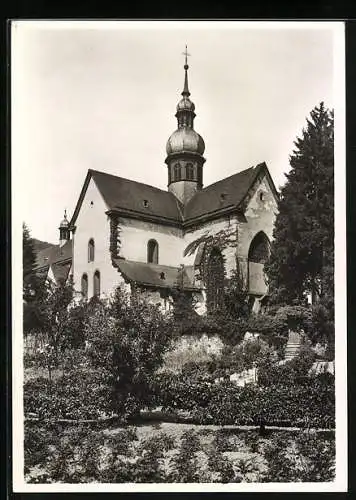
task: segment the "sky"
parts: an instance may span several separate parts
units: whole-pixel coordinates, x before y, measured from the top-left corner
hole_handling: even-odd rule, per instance
[[[277,188],[284,184],[294,140],[300,135],[311,110],[323,100],[328,108],[335,107],[335,23],[299,23],[173,22],[127,22],[15,21],[12,26],[11,76],[12,148],[12,183],[13,203],[17,204],[33,237],[54,243],[60,238],[58,228],[65,208],[70,218],[73,213],[88,169],[95,169],[167,189],[166,142],[176,127],[175,109],[183,89],[184,73],[184,48],[188,44],[190,97],[196,106],[195,130],[203,137],[206,147],[203,180],[205,186],[264,161],[267,165]]]

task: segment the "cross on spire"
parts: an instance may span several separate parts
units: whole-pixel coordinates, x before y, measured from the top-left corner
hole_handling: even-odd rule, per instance
[[[190,56],[192,55],[188,53],[187,48],[187,44],[185,47],[185,52],[181,53],[185,56],[185,69],[188,69],[188,56]]]

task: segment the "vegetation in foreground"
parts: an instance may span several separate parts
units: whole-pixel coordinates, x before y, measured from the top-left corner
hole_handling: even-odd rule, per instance
[[[49,425],[27,424],[25,430],[26,453],[25,458],[25,469],[26,481],[33,483],[80,483],[97,482],[104,483],[141,482],[198,483],[211,482],[231,483],[248,482],[269,482],[332,481],[334,477],[334,433],[300,432],[296,434],[285,431],[273,433],[266,437],[260,437],[257,431],[239,431],[232,429],[191,428],[174,424],[163,426],[163,432],[159,426],[131,427],[124,429],[95,430],[84,426],[61,428]]]

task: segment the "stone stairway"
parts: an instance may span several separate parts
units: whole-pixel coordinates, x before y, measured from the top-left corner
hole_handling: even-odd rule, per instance
[[[297,332],[291,331],[289,333],[288,341],[285,350],[285,360],[288,361],[292,359],[296,356],[298,355],[300,349],[303,342],[302,336]]]

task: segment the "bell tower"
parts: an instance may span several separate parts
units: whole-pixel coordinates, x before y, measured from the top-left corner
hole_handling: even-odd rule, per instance
[[[188,86],[188,54],[186,45],[186,49],[183,54],[185,57],[184,72],[185,71],[183,92],[181,93],[182,97],[177,106],[175,116],[177,119],[178,128],[168,139],[166,147],[167,157],[165,161],[168,169],[168,190],[173,193],[182,204],[186,204],[203,185],[203,165],[205,161],[203,154],[205,149],[205,145],[203,139],[194,129],[195,107],[194,103],[190,100],[190,94]]]

